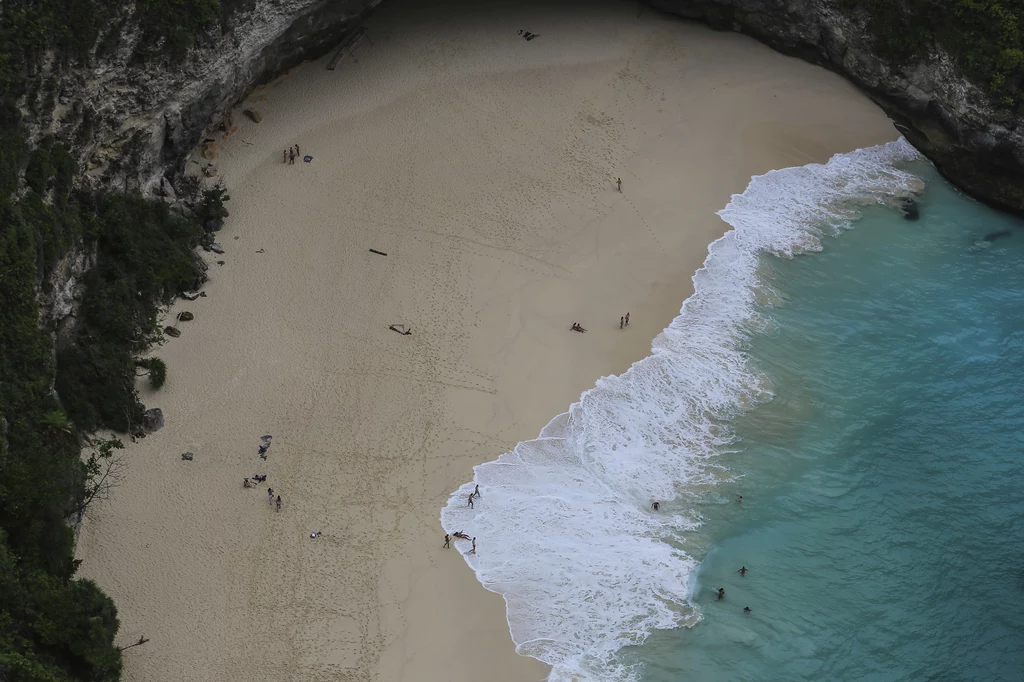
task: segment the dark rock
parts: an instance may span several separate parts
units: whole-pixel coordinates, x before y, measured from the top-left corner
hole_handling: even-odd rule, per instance
[[[181,331],[174,327],[170,326],[165,326],[163,333],[173,338],[177,338],[181,336]]]
[[[257,110],[250,109],[243,110],[243,114],[249,118],[254,122],[258,124],[262,122],[262,117]]]
[[[224,250],[222,246],[218,243],[213,243],[209,245],[209,250],[217,254],[224,254]]]
[[[1009,237],[1013,234],[1010,230],[1005,230],[986,234],[983,238],[983,242],[992,242],[1001,239]]]
[[[181,321],[190,321],[194,320],[194,314],[188,311],[183,311],[177,314],[177,319]]]
[[[224,226],[224,220],[220,218],[209,218],[204,221],[203,226],[205,231],[212,232],[218,231]]]
[[[221,260],[216,261],[216,262],[218,266],[223,266],[225,263],[225,261]]]
[[[144,411],[141,426],[145,433],[152,433],[157,431],[164,426],[164,417],[161,408],[152,408]]]
[[[898,202],[899,207],[903,214],[905,219],[912,221],[919,219],[919,205],[915,199],[907,197],[903,197]]]
[[[187,300],[194,301],[200,297],[200,292],[190,291],[188,292],[182,292],[181,297]]]

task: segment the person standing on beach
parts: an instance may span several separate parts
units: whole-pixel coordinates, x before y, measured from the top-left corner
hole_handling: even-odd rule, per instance
[[[468,554],[476,554],[476,544],[475,537],[473,537],[472,540],[472,547]]]
[[[295,157],[296,156],[294,148],[290,148],[289,155],[289,165],[294,165]]]
[[[623,329],[624,325],[624,317],[620,317],[620,329]]]
[[[622,183],[621,178],[618,178],[617,181],[617,190],[621,193],[622,191],[621,186],[622,188]]]
[[[301,154],[300,149],[298,144],[296,144],[295,147],[296,156],[301,158]]]
[[[479,486],[478,483],[475,487],[475,488],[474,492],[472,496],[478,498],[482,495],[481,494],[479,490]]]
[[[443,548],[450,548],[450,547],[451,536],[450,535],[446,533],[444,537],[444,541]]]
[[[274,492],[273,488],[268,487],[267,491],[268,493],[268,498],[270,503],[273,504],[274,500]]]
[[[468,497],[468,505],[471,509],[474,508],[474,496],[471,492]]]
[[[286,164],[288,160],[288,152],[287,150],[283,150],[283,163],[285,163]]]
[[[276,498],[276,510],[278,513],[281,509],[283,503],[281,497],[278,495]]]
[[[625,325],[626,326],[630,325],[629,324],[630,318],[630,314],[628,311],[624,317]]]

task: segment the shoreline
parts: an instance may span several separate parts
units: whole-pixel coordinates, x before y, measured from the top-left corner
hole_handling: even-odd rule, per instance
[[[177,338],[155,351],[171,368],[166,388],[143,398],[169,415],[164,430],[129,448],[129,478],[84,525],[79,553],[83,575],[97,580],[121,609],[124,639],[144,632],[152,641],[125,659],[126,680],[242,679],[269,672],[290,679],[471,679],[484,669],[495,680],[542,679],[547,667],[513,652],[501,601],[444,553],[437,517],[449,494],[472,477],[472,468],[530,438],[602,376],[620,372],[649,353],[651,340],[675,317],[711,242],[729,228],[714,214],[756,174],[895,139],[896,133],[879,109],[841,78],[734,34],[722,34],[610,2],[587,20],[508,5],[448,22],[443,10],[386,6],[370,19],[375,41],[330,73],[323,68],[330,54],[254,91],[237,109],[238,129],[215,161],[234,200],[218,241],[226,247],[225,266],[211,265],[208,298],[173,306],[197,314]],[[280,515],[269,508],[260,490],[241,490],[241,478],[263,468],[286,502]],[[311,164],[281,165],[280,150],[297,142],[315,158]],[[267,464],[256,458],[257,438],[275,434]],[[528,43],[515,38],[517,26],[535,26],[542,39]],[[249,106],[262,112],[260,125],[239,115]],[[413,326],[407,339],[386,329],[396,323]],[[628,310],[633,324],[620,333],[616,318]],[[590,330],[585,336],[566,331],[576,319]],[[194,463],[177,458],[186,449],[197,453]]]

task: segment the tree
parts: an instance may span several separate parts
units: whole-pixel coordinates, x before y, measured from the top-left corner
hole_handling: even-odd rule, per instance
[[[85,481],[78,497],[65,514],[65,518],[81,519],[88,507],[93,501],[107,499],[114,487],[119,484],[123,477],[126,463],[122,457],[114,453],[124,449],[124,443],[118,438],[89,440],[89,445],[93,450],[83,464],[85,475]]]
[[[148,376],[150,385],[154,389],[160,389],[165,383],[167,372],[166,364],[159,358],[154,357],[150,358],[136,359],[135,364],[139,371],[136,373],[140,376]]]

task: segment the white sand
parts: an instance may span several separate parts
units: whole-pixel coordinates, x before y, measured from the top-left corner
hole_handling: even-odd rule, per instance
[[[369,37],[331,73],[320,59],[253,93],[247,103],[264,116],[259,126],[236,114],[238,128],[216,160],[232,193],[231,217],[220,235],[226,265],[211,265],[208,298],[177,304],[197,317],[156,353],[170,366],[167,387],[143,401],[165,409],[167,427],[128,449],[129,476],[85,524],[79,547],[83,575],[97,580],[119,604],[123,644],[144,635],[152,641],[125,653],[125,680],[182,682],[204,680],[538,680],[545,666],[514,653],[500,597],[482,590],[455,550],[442,550],[438,513],[452,490],[471,477],[471,468],[529,438],[603,374],[617,373],[647,353],[651,339],[676,315],[709,243],[726,228],[714,214],[756,174],[893,139],[896,133],[880,111],[840,78],[736,35],[716,33],[616,1],[529,7],[521,3],[430,3],[387,2],[369,24]],[[265,489],[243,490],[242,477],[263,471],[286,504],[278,514],[267,503]],[[315,161],[283,166],[281,150],[296,142]],[[258,437],[275,435],[268,462],[257,458]],[[387,330],[392,322],[412,325],[412,337]],[[520,27],[542,35],[529,43],[515,36]],[[591,330],[585,336],[567,331],[574,320]],[[628,331],[617,327],[626,310],[633,315]]]

